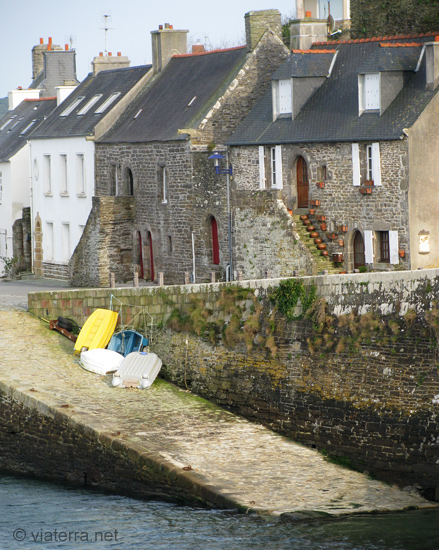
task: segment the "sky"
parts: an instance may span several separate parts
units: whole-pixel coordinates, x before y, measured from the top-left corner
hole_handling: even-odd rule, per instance
[[[245,45],[245,29],[244,16],[247,12],[265,9],[278,9],[284,18],[293,16],[295,11],[295,0],[220,0],[216,2],[203,0],[86,0],[37,2],[33,0],[0,0],[0,17],[2,24],[0,35],[0,97],[6,97],[8,92],[20,86],[27,88],[32,80],[32,48],[43,38],[46,45],[50,36],[53,43],[62,47],[69,43],[76,51],[77,78],[82,81],[91,70],[91,60],[105,50],[105,15],[109,15],[107,38],[108,51],[115,55],[120,52],[131,60],[131,66],[151,64],[151,31],[166,23],[173,25],[174,29],[188,29],[188,41],[191,45],[199,40],[210,49]]]

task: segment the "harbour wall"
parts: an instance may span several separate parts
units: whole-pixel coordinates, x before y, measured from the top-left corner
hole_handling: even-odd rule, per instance
[[[140,307],[145,307],[154,319],[151,347],[162,359],[164,377],[239,414],[262,423],[287,436],[330,455],[339,461],[387,481],[418,488],[430,499],[439,500],[438,432],[439,382],[437,340],[439,313],[436,306],[439,294],[439,269],[410,272],[353,274],[302,278],[286,292],[281,279],[179,286],[108,289],[89,289],[34,293],[29,296],[29,311],[40,317],[55,319],[60,315],[73,318],[81,325],[94,309],[122,303],[132,307],[124,307],[125,322]],[[281,298],[286,296],[294,306],[289,315],[281,311]]]

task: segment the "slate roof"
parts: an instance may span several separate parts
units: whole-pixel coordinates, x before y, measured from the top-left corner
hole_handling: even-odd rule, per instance
[[[282,117],[273,122],[272,117],[272,95],[270,90],[237,129],[229,141],[229,145],[299,143],[310,142],[326,142],[384,140],[400,139],[404,128],[411,127],[439,89],[430,92],[425,89],[425,54],[418,72],[408,72],[409,77],[404,87],[381,116],[376,112],[364,112],[360,117],[358,110],[358,78],[359,68],[364,66],[372,59],[379,60],[383,49],[386,63],[391,59],[400,64],[402,59],[412,55],[415,49],[420,56],[421,48],[382,48],[380,44],[388,41],[382,38],[375,40],[366,40],[335,43],[338,54],[331,74],[304,106],[294,120],[289,117]],[[410,38],[410,42],[432,42],[432,37]],[[328,44],[318,43],[312,49],[328,49]],[[413,67],[413,62],[403,65]],[[392,42],[402,42],[395,38]]]
[[[330,67],[335,55],[336,50],[324,51],[294,50],[294,54],[287,59],[272,76],[273,80],[287,79],[293,77],[309,77],[310,75],[317,77],[328,76]]]
[[[188,139],[186,134],[178,134],[178,129],[196,128],[239,71],[246,59],[246,47],[227,49],[198,54],[173,56],[163,71],[157,75],[138,98],[126,111],[113,128],[97,141],[106,143],[133,143],[157,141],[180,140]]]
[[[0,162],[5,162],[11,159],[26,143],[31,134],[56,107],[57,102],[55,98],[41,98],[39,99],[27,99],[23,101],[12,111],[7,111],[0,119],[0,134]],[[28,126],[33,122],[32,126]]]
[[[408,70],[413,71],[416,69],[421,51],[422,44],[406,46],[400,45],[390,46],[385,43],[381,43],[379,48],[364,62],[358,70],[359,74],[381,71],[401,71]]]
[[[96,124],[115,107],[132,87],[151,69],[151,65],[102,71],[95,76],[90,73],[86,78],[56,109],[38,129],[32,135],[32,139],[51,138],[60,138],[92,135]],[[116,100],[101,114],[94,113],[114,92],[121,92]],[[97,94],[103,95],[88,112],[82,115],[76,114]],[[78,97],[85,97],[68,116],[60,116]]]

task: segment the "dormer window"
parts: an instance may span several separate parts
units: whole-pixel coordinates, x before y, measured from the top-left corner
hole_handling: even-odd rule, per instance
[[[291,82],[291,78],[286,80],[280,80],[278,88],[279,100],[279,115],[286,114],[292,114],[292,103]]]
[[[370,74],[359,74],[359,107],[360,115],[365,111],[380,111],[380,73],[372,73]]]

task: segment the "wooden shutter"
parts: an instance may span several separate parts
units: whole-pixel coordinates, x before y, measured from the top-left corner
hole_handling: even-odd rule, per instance
[[[357,143],[352,143],[352,157],[353,179],[353,185],[355,186],[359,186],[360,184],[360,165],[359,148],[359,144]]]
[[[364,232],[364,236],[365,258],[365,262],[366,264],[370,264],[374,262],[373,253],[373,232],[370,230],[365,230]]]
[[[278,146],[275,146],[275,150],[276,166],[275,165],[276,173],[276,188],[279,189],[283,189],[282,168],[282,148],[280,145],[276,145]]]
[[[398,231],[389,231],[389,246],[390,260],[390,264],[399,264],[398,243]]]
[[[375,186],[381,186],[381,179],[380,156],[380,145],[377,141],[377,143],[372,143],[372,177]]]
[[[279,80],[279,114],[287,114],[292,112],[292,107],[291,84],[291,79],[286,80]]]
[[[264,146],[259,146],[259,175],[260,189],[265,189],[266,187],[266,183],[265,162],[265,155]]]

